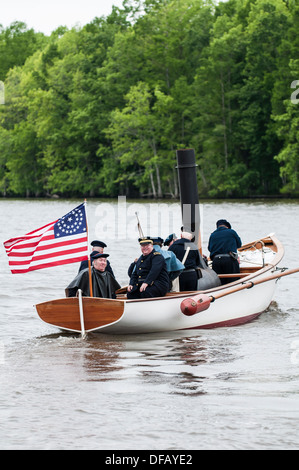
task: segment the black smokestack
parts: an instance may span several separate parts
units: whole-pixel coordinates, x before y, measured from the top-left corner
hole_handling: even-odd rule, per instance
[[[177,159],[177,164],[179,183],[182,218],[183,226],[185,230],[190,232],[194,235],[196,244],[198,244],[199,237],[200,221],[199,203],[197,181],[196,171],[197,165],[195,162],[195,156],[194,149],[184,149],[176,151]]]

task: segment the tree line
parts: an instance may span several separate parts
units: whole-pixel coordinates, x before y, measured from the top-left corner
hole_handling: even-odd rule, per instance
[[[230,0],[218,3],[212,0],[124,0],[122,8],[113,7],[110,16],[97,18],[80,28],[59,27],[48,36],[36,32],[20,22],[13,23],[7,28],[0,27],[0,80],[4,83],[5,103],[0,106],[0,192],[1,196],[41,197],[45,196],[132,197],[177,197],[176,148],[194,148],[198,166],[198,186],[201,197],[250,197],[282,194],[298,197],[299,107],[296,91],[299,86],[299,4],[294,0]]]

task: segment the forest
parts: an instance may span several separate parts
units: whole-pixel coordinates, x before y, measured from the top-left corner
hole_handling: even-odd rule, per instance
[[[298,160],[299,144],[299,2],[295,0],[229,0],[222,2],[211,0],[124,0],[121,8],[114,7],[108,17],[97,17],[84,26],[68,29],[62,25],[47,36],[18,21],[5,28],[0,25],[0,76],[2,95],[0,102],[0,196],[5,197],[114,197],[122,195],[132,198],[178,198],[176,161],[176,149],[194,148],[198,167],[198,188],[201,198],[299,197]]]

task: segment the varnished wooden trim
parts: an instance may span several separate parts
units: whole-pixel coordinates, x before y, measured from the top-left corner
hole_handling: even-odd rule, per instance
[[[40,318],[47,323],[64,329],[81,332],[79,305],[78,298],[64,298],[42,303],[35,305]],[[124,308],[124,301],[119,300],[105,299],[99,298],[83,297],[83,310],[85,331],[89,331],[113,323],[119,320],[123,314]]]

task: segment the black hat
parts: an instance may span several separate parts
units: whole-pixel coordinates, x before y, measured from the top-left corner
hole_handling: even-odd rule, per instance
[[[228,221],[224,219],[221,219],[217,221],[216,224],[217,229],[220,226],[225,226],[229,229],[231,229],[231,225]]]
[[[96,240],[95,240],[91,242],[91,246],[98,246],[104,248],[108,246],[104,243],[104,242]]]
[[[153,244],[153,240],[149,237],[142,237],[144,238],[139,238],[138,241],[140,244]]]
[[[160,237],[154,237],[153,239],[152,237],[153,243],[154,244],[159,244],[163,245],[164,240]]]
[[[109,254],[96,252],[92,252],[90,256],[91,256],[92,260],[100,258],[105,258],[109,257]]]
[[[165,246],[169,246],[171,242],[172,242],[174,238],[176,239],[177,237],[175,233],[170,234],[165,240],[164,243]]]

